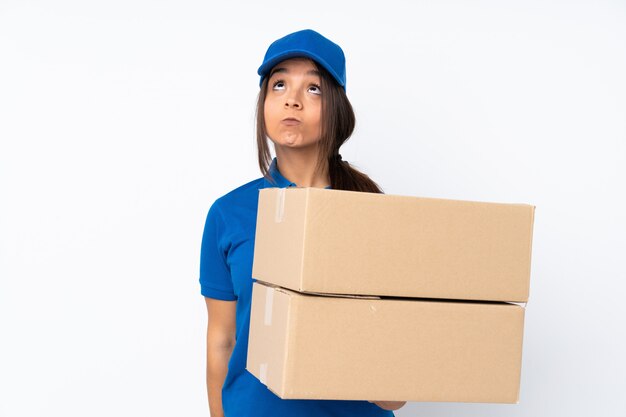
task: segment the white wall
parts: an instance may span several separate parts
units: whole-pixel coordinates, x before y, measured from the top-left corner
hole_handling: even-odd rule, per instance
[[[348,94],[357,112],[358,128],[341,154],[376,179],[388,193],[502,202],[522,202],[537,205],[530,298],[526,316],[521,397],[519,405],[409,403],[397,416],[551,416],[624,415],[626,308],[624,304],[626,231],[624,179],[626,174],[626,4],[622,1],[386,1],[383,5],[364,2],[230,2],[228,6],[204,1],[0,1],[0,416],[206,415],[203,344],[206,315],[197,280],[201,233],[206,212],[214,198],[260,175],[255,160],[253,121],[258,79],[255,73],[269,42],[289,32],[310,26],[341,44],[348,58]]]

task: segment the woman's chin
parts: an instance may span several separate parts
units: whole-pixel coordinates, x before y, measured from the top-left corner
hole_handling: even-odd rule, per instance
[[[278,142],[275,142],[275,145],[286,148],[297,148],[302,147],[302,143],[300,139],[298,138],[291,138],[289,139],[285,139]]]
[[[278,141],[272,140],[274,146],[287,149],[301,149],[308,148],[312,146],[315,146],[316,142],[314,141],[307,142],[302,139],[302,137],[295,136],[295,137],[289,136],[291,137],[281,137]]]
[[[288,146],[292,147],[301,145],[302,141],[302,137],[299,135],[285,135],[281,138],[281,142],[284,146]]]

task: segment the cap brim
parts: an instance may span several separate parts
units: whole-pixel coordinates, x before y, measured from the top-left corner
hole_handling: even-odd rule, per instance
[[[342,81],[342,77],[340,77],[326,61],[317,55],[306,50],[294,49],[292,50],[285,51],[271,58],[265,62],[258,69],[257,73],[261,76],[260,85],[262,84],[264,78],[269,75],[269,71],[277,64],[287,59],[299,57],[304,57],[312,59],[319,64],[332,75],[336,82],[341,86],[345,88],[345,82]]]

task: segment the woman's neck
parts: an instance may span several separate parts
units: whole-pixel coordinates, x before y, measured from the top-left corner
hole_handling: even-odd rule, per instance
[[[278,169],[283,177],[294,183],[299,187],[310,187],[323,188],[331,184],[328,175],[328,170],[326,166],[322,174],[316,174],[315,169],[317,162],[317,151],[293,150],[288,150],[276,149],[277,165]]]

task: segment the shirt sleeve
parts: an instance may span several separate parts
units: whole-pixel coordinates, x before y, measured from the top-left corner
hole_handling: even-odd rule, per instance
[[[201,248],[200,271],[200,278],[201,294],[205,297],[229,301],[235,301],[237,298],[234,292],[230,270],[226,260],[227,251],[225,250],[228,246],[224,240],[225,236],[223,218],[216,201],[210,208],[207,216],[203,234]]]

